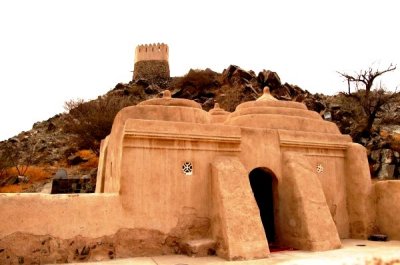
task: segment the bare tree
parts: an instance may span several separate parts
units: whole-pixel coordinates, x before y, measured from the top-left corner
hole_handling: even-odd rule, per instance
[[[32,164],[37,144],[29,145],[27,149],[23,149],[19,146],[13,143],[7,143],[4,147],[2,154],[3,160],[4,165],[7,165],[7,167],[14,167],[16,170],[19,176],[24,176],[28,169]]]
[[[353,137],[357,138],[361,135],[369,134],[378,115],[383,109],[389,105],[400,101],[400,96],[397,91],[391,92],[387,91],[382,83],[375,85],[376,79],[386,73],[396,70],[396,65],[390,64],[385,70],[381,70],[370,67],[366,70],[362,70],[352,75],[345,73],[338,72],[348,83],[348,93],[343,93],[346,97],[354,99],[354,108],[360,107],[361,111],[361,115],[357,119],[359,123],[358,129],[354,132]],[[351,92],[350,88],[351,84],[355,85],[357,91]]]
[[[360,70],[357,74],[357,72],[353,74],[353,75],[342,72],[336,72],[339,74],[344,78],[347,80],[348,86],[348,94],[352,93],[351,92],[351,83],[354,83],[356,87],[356,90],[362,89],[361,84],[364,88],[366,92],[364,96],[368,97],[370,92],[373,87],[374,81],[379,77],[388,72],[390,72],[396,70],[397,66],[391,63],[387,68],[383,70],[375,69],[371,67],[370,67],[366,70]]]

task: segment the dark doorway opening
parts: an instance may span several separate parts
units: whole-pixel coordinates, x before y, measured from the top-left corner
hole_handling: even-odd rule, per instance
[[[256,168],[250,172],[249,177],[250,182],[253,193],[254,193],[255,199],[259,208],[261,218],[266,236],[270,245],[274,245],[276,240],[275,226],[274,213],[274,188],[276,179],[274,175],[266,170],[261,168]]]

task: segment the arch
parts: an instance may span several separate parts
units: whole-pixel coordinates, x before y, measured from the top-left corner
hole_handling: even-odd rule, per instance
[[[277,242],[276,221],[277,199],[278,199],[277,192],[277,179],[274,173],[270,170],[266,168],[258,167],[249,172],[249,179],[252,190],[260,212],[260,215],[264,229],[268,242],[270,245]]]

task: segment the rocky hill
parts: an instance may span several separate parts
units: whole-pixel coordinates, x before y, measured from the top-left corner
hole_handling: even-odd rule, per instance
[[[361,134],[357,131],[360,125],[357,110],[346,94],[327,96],[320,94],[313,94],[297,86],[286,83],[282,84],[279,76],[276,72],[264,70],[257,74],[234,65],[231,65],[220,74],[211,70],[190,70],[185,76],[166,79],[156,79],[152,80],[138,79],[125,84],[119,83],[106,94],[88,102],[78,101],[66,103],[68,112],[57,115],[45,121],[35,123],[30,131],[22,132],[18,135],[0,143],[0,192],[39,192],[50,182],[58,169],[62,168],[66,169],[68,176],[89,176],[95,182],[100,141],[109,133],[115,114],[123,107],[148,99],[161,96],[163,90],[169,89],[174,97],[192,99],[201,104],[204,110],[210,110],[217,101],[224,110],[232,111],[242,102],[253,100],[261,95],[263,87],[269,86],[273,96],[281,100],[288,100],[302,102],[311,110],[318,112],[325,119],[336,123],[342,133],[353,135],[353,139],[367,148],[372,178],[377,179],[400,179],[400,107],[396,103],[391,104],[377,116],[369,134]],[[89,188],[86,192],[94,191]]]

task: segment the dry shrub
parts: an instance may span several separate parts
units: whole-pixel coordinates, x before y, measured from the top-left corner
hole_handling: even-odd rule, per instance
[[[86,162],[81,164],[80,167],[83,169],[88,169],[97,168],[98,166],[99,160],[97,156],[92,158],[91,158]]]
[[[75,134],[76,135],[75,139],[80,149],[90,149],[97,153],[99,152],[100,142],[103,139],[110,133],[114,119],[117,113],[123,108],[137,103],[138,99],[133,96],[128,97],[118,96],[107,96],[105,97],[100,97],[96,100],[85,102],[83,100],[69,101],[65,103],[65,108],[69,113],[65,118],[63,127],[64,131]]]
[[[20,193],[27,189],[31,186],[31,184],[23,183],[21,184],[15,184],[2,187],[0,187],[0,193]]]
[[[8,185],[1,187],[0,188],[0,193],[19,193],[24,191],[28,189],[37,182],[43,181],[52,177],[52,173],[44,167],[36,166],[29,166],[26,171],[24,175],[24,176],[28,178],[28,182],[21,182],[17,184]],[[18,176],[18,170],[14,167],[9,167],[11,168],[7,168],[7,177],[14,176]],[[1,178],[0,181],[1,183]]]
[[[394,151],[400,152],[400,134],[393,133],[395,134],[390,135],[388,138],[391,149],[396,150]]]
[[[90,159],[94,157],[96,157],[96,155],[92,150],[84,149],[85,150],[80,150],[75,153],[77,155],[85,159]]]
[[[25,173],[25,176],[29,178],[29,183],[35,182],[43,180],[50,178],[52,174],[44,168],[39,166],[30,166]],[[15,167],[11,168],[9,168],[8,171],[9,175],[13,175],[17,177],[18,173]]]
[[[77,152],[76,153],[76,154],[85,159],[88,159],[88,161],[81,164],[80,163],[80,167],[84,169],[88,169],[97,168],[99,159],[95,152],[94,152],[91,150],[81,150]]]
[[[210,88],[214,87],[218,87],[222,84],[220,84],[219,75],[215,72],[209,69],[203,70],[195,69],[197,70],[191,69],[190,70],[183,78],[182,78],[177,82],[176,86],[180,88],[191,87],[193,87],[199,90],[207,89]]]
[[[220,107],[227,111],[231,112],[235,111],[236,107],[240,104],[244,102],[254,100],[254,95],[245,91],[243,91],[243,88],[239,86],[237,87],[232,87],[228,85],[223,85],[221,88],[221,92],[215,99],[220,105]]]

